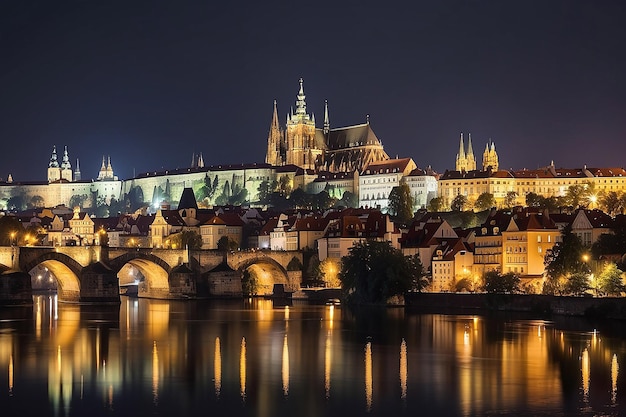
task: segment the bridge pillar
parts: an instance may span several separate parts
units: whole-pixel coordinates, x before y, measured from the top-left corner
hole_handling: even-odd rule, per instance
[[[5,305],[26,305],[33,304],[31,279],[30,274],[23,272],[13,270],[9,270],[0,274],[0,306]]]
[[[195,298],[197,295],[197,289],[196,285],[197,279],[197,275],[194,271],[184,264],[182,264],[171,270],[168,279],[170,296],[174,298]]]
[[[81,271],[80,280],[80,293],[79,302],[117,303],[120,303],[119,284],[117,273],[103,263],[99,262],[86,267]]]

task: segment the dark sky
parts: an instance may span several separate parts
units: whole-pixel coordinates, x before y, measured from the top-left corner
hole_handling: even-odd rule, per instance
[[[308,108],[322,125],[324,99],[328,99],[332,127],[362,123],[369,113],[371,125],[390,156],[412,157],[419,166],[431,165],[440,172],[454,167],[459,132],[471,132],[475,150],[480,156],[489,137],[495,141],[502,168],[536,168],[554,161],[557,167],[626,166],[626,3],[621,0],[609,1],[431,1],[402,2],[372,1],[293,2],[133,1],[89,0],[73,1],[2,0],[0,8],[0,178],[12,173],[15,181],[44,180],[52,145],[68,147],[73,166],[78,156],[84,178],[95,178],[103,155],[110,155],[115,172],[124,179],[141,172],[189,166],[192,154],[202,152],[206,164],[264,162],[273,99],[277,100],[281,124],[296,99],[299,77],[303,78]]]

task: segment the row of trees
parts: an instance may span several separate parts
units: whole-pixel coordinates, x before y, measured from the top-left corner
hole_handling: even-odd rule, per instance
[[[525,195],[525,206],[555,211],[562,207],[585,208],[597,208],[611,215],[622,214],[626,211],[626,192],[604,191],[597,192],[595,186],[591,183],[570,185],[565,195],[557,197],[553,196],[547,197],[531,192]],[[482,211],[498,205],[493,193],[481,193],[474,202],[463,195],[457,195],[450,203],[449,210],[454,211],[462,211],[469,210]],[[500,205],[504,208],[510,208],[517,205],[518,193],[511,191],[506,194]],[[443,198],[437,197],[429,201],[428,210],[434,212],[443,211],[447,209]]]

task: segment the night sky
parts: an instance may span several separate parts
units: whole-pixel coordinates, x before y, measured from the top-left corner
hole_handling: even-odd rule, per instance
[[[115,172],[122,179],[147,171],[188,167],[193,153],[203,152],[205,165],[264,162],[273,102],[276,98],[281,124],[295,102],[300,76],[304,79],[307,107],[322,127],[324,99],[329,101],[331,128],[363,123],[369,113],[371,125],[390,156],[412,157],[420,167],[430,165],[439,172],[454,168],[459,132],[471,133],[478,164],[488,138],[494,139],[503,169],[538,168],[554,160],[556,167],[626,166],[626,3],[622,1],[420,1],[399,3],[378,1],[253,2],[89,0],[67,1],[1,0],[0,9],[0,179],[11,173],[15,181],[44,181],[53,144],[61,152],[67,144],[73,166],[79,157],[83,178],[96,178],[103,155],[110,155]]]

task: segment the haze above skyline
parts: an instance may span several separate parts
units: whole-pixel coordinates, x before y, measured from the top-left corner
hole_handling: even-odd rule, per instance
[[[626,142],[626,46],[626,5],[618,0],[595,3],[579,1],[473,2],[462,1],[414,2],[406,5],[365,1],[282,4],[271,2],[221,4],[155,1],[67,1],[62,3],[43,1],[3,2],[0,6],[0,130],[0,179],[11,173],[15,181],[44,181],[53,144],[60,155],[67,144],[73,168],[79,157],[83,179],[96,178],[103,155],[110,156],[115,172],[121,179],[146,171],[189,167],[192,154],[202,152],[205,165],[264,162],[274,98],[277,102],[281,125],[295,102],[299,78],[303,78],[308,113],[315,113],[318,127],[322,125],[324,100],[328,100],[331,128],[364,123],[368,114],[371,125],[390,156],[411,157],[421,168],[430,165],[439,172],[454,168],[460,132],[471,133],[478,164],[489,137],[495,142],[502,169],[538,168],[554,160],[556,167],[625,167]]]

